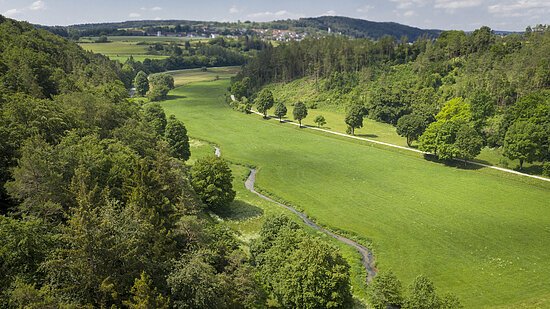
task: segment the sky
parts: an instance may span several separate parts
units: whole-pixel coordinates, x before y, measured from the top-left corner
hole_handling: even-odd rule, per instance
[[[372,0],[278,0],[274,1],[250,0],[234,0],[230,1],[214,0],[80,0],[0,0],[0,14],[12,18],[45,25],[59,25],[151,19],[173,19],[219,21],[266,21],[283,19],[329,15],[345,16],[375,21],[391,21],[421,28],[446,30],[453,29],[470,31],[485,25],[497,30],[523,31],[528,25],[550,24],[550,0]]]

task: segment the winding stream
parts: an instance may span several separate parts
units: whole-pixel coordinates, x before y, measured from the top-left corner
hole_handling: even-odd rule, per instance
[[[256,191],[254,187],[257,171],[256,169],[250,169],[250,173],[245,183],[246,189],[263,199],[286,209],[300,217],[304,223],[314,229],[322,232],[330,236],[343,243],[353,247],[362,255],[362,264],[365,269],[367,274],[366,279],[369,283],[376,275],[377,271],[374,265],[374,257],[372,253],[369,249],[353,240],[334,233],[318,225],[306,216],[304,213],[300,212],[294,208],[276,201],[267,196]],[[219,148],[215,146],[215,154],[219,157],[221,156],[221,152]]]

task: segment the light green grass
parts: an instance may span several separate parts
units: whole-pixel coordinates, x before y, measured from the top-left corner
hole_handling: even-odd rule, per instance
[[[167,56],[161,55],[148,55],[147,53],[148,45],[136,45],[136,42],[113,41],[108,43],[82,43],[78,44],[84,49],[96,53],[102,54],[108,57],[112,60],[115,60],[123,63],[131,56],[137,61],[142,61],[147,58],[152,59],[162,59],[167,58]]]
[[[229,79],[233,76],[240,70],[240,66],[232,66],[228,67],[222,67],[208,68],[205,73],[201,68],[197,69],[190,69],[173,71],[167,72],[174,77],[174,81],[176,87],[196,82],[212,81],[216,79]]]
[[[304,224],[299,218],[289,211],[270,202],[264,200],[249,191],[245,188],[244,183],[249,174],[249,168],[238,164],[231,164],[232,172],[234,177],[233,186],[237,194],[235,200],[228,209],[218,216],[227,225],[237,232],[239,237],[246,245],[250,245],[251,241],[259,236],[258,233],[266,217],[284,213],[296,222],[302,224]],[[364,268],[362,267],[360,254],[352,248],[339,242],[323,233],[319,232],[304,225],[305,229],[310,233],[319,236],[332,244],[339,249],[342,254],[350,263],[351,269],[350,273],[351,277],[352,290],[357,308],[363,308],[366,301],[366,284],[365,280],[366,274]],[[194,139],[190,140],[191,157],[187,162],[192,165],[199,159],[214,154],[214,146],[207,142]]]
[[[426,160],[417,154],[381,148],[365,143],[296,127],[273,120],[264,120],[256,115],[245,115],[232,110],[223,102],[224,92],[229,84],[228,80],[210,82],[199,82],[176,89],[171,94],[173,99],[162,104],[168,114],[174,114],[184,121],[191,135],[220,144],[224,157],[236,162],[256,165],[259,169],[256,185],[302,209],[321,224],[346,231],[372,240],[379,269],[393,269],[407,286],[420,273],[432,278],[440,290],[457,293],[467,308],[513,305],[517,306],[545,296],[542,306],[548,307],[548,281],[550,271],[550,184],[488,169],[470,170],[454,168]]]
[[[136,43],[140,42],[153,43],[168,43],[172,42],[183,43],[186,41],[203,41],[209,39],[203,38],[198,38],[176,37],[171,37],[163,36],[159,37],[155,36],[109,36],[108,40],[112,42],[125,42]],[[93,42],[99,38],[97,37],[85,37],[81,38],[79,42]]]

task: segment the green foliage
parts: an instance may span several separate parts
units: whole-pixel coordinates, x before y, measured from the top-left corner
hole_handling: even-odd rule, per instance
[[[525,161],[530,163],[540,158],[542,150],[541,147],[544,131],[542,127],[533,123],[525,121],[518,121],[511,125],[507,132],[504,140],[503,153],[508,159],[518,159],[520,163],[520,170],[523,166],[523,162]]]
[[[53,309],[63,307],[54,298],[48,286],[46,285],[39,289],[36,288],[36,285],[25,283],[23,279],[17,278],[14,283],[7,292],[7,300],[12,307],[34,309]]]
[[[272,92],[267,89],[263,89],[258,95],[255,100],[256,107],[258,111],[259,112],[264,114],[264,118],[267,118],[267,113],[270,108],[274,106],[274,100]]]
[[[135,77],[134,82],[134,86],[136,90],[137,93],[141,96],[142,96],[146,95],[149,90],[149,81],[145,72],[141,71],[139,71]]]
[[[149,91],[147,94],[148,98],[152,101],[161,101],[166,99],[169,91],[175,87],[174,83],[174,79],[172,75],[163,73],[154,74],[149,76]]]
[[[260,232],[260,238],[252,245],[252,252],[259,269],[262,280],[266,289],[277,301],[282,307],[289,308],[348,308],[351,304],[351,298],[349,276],[349,265],[335,249],[319,239],[315,239],[305,233],[293,222],[285,216],[267,218]]]
[[[240,100],[244,97],[249,97],[250,95],[250,78],[247,77],[243,79],[244,80],[234,82],[231,86],[230,92],[235,96],[237,100]]]
[[[218,210],[229,205],[235,197],[235,192],[232,187],[232,183],[233,177],[230,169],[225,160],[214,156],[210,156],[197,161],[191,170],[191,179],[192,185],[202,201],[212,210]]]
[[[189,144],[185,125],[173,117],[167,119],[160,105],[148,104],[142,111],[138,105],[130,101],[123,82],[117,78],[120,67],[102,57],[83,52],[78,46],[22,23],[0,17],[0,48],[2,52],[0,63],[0,185],[7,190],[1,193],[0,242],[0,307],[15,308],[168,308],[171,291],[168,280],[174,261],[204,251],[212,252],[207,260],[220,287],[214,293],[222,295],[220,306],[254,308],[265,305],[265,298],[254,276],[255,271],[239,248],[235,235],[227,229],[215,225],[201,207],[201,203],[191,184],[189,170],[181,160],[189,158]],[[231,173],[227,164],[214,166],[215,185],[225,185],[222,197],[213,200],[229,203],[236,193],[231,190]],[[163,84],[173,89],[173,78],[157,76],[152,78],[153,84]],[[128,85],[133,78],[133,68],[127,64],[120,75]]]
[[[221,277],[217,276],[215,268],[208,263],[208,252],[203,252],[192,255],[189,259],[183,259],[175,263],[173,270],[167,279],[168,286],[170,287],[174,305],[178,308],[223,308],[224,302]]]
[[[150,277],[144,272],[142,272],[139,278],[136,278],[134,284],[131,289],[131,298],[127,301],[124,302],[124,305],[131,309],[169,309],[169,303],[168,299],[161,294],[157,292],[156,288],[154,288],[153,283]]]
[[[404,308],[411,309],[433,309],[440,308],[440,300],[436,293],[435,288],[431,280],[422,275],[417,277],[416,277],[410,287],[410,294],[405,304]]]
[[[483,145],[483,141],[481,135],[475,130],[470,107],[470,104],[461,98],[456,98],[447,102],[442,109],[436,116],[437,121],[430,124],[420,138],[420,149],[429,152],[436,154],[441,159],[446,160],[455,158],[472,159],[476,157],[480,152]]]
[[[41,220],[33,217],[27,217],[22,220],[18,220],[10,217],[0,216],[0,237],[2,241],[0,244],[0,271],[2,275],[0,279],[1,290],[10,286],[15,279],[18,278],[27,282],[41,282],[44,276],[43,272],[39,270],[39,266],[45,259],[50,248],[54,243],[54,238],[50,227]]]
[[[157,134],[161,136],[164,135],[167,123],[166,115],[162,107],[157,103],[152,103],[154,104],[149,104],[145,107],[144,112],[145,120],[147,120],[153,128]]]
[[[354,130],[357,128],[361,128],[363,125],[363,118],[365,114],[365,110],[363,106],[361,105],[357,105],[357,104],[349,107],[347,113],[346,112],[345,122],[351,130],[351,135],[354,135]]]
[[[369,295],[370,303],[375,309],[398,308],[403,304],[402,288],[401,283],[391,271],[383,272],[377,274],[369,285]]]
[[[302,120],[306,118],[308,113],[307,107],[306,107],[304,103],[300,102],[298,102],[294,105],[293,114],[294,119],[299,121],[300,128],[302,124],[301,125]]]
[[[180,120],[176,119],[174,115],[171,115],[168,119],[167,124],[165,130],[165,137],[169,144],[172,156],[181,159],[185,161],[188,160],[191,154],[190,152],[189,139],[187,134],[187,130],[184,125]]]
[[[402,308],[411,309],[448,309],[455,308],[460,309],[462,306],[458,298],[451,294],[446,294],[443,296],[438,295],[434,286],[431,280],[424,276],[421,275],[416,277],[410,288],[410,293]]]
[[[320,115],[319,115],[315,118],[314,122],[319,126],[317,127],[321,127],[325,125],[326,124],[326,120],[324,116]]]
[[[278,102],[275,109],[274,115],[279,118],[280,121],[282,121],[282,119],[287,113],[287,108],[285,104],[281,102]]]
[[[412,141],[416,141],[421,136],[425,129],[426,125],[423,117],[419,115],[415,114],[409,114],[401,117],[397,122],[396,129],[398,134],[407,138],[407,145],[411,146]]]

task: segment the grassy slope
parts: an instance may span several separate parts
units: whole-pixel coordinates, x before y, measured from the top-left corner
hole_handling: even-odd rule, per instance
[[[174,77],[175,86],[178,87],[187,84],[191,83],[209,81],[213,81],[217,79],[229,79],[240,70],[240,66],[231,66],[227,67],[222,67],[208,68],[206,72],[203,72],[202,69],[189,69],[173,71],[167,72]]]
[[[174,114],[184,121],[191,134],[221,145],[225,157],[238,162],[253,164],[259,167],[257,185],[303,209],[321,224],[339,228],[372,240],[380,269],[392,268],[407,285],[421,272],[432,278],[440,289],[458,294],[468,308],[510,304],[539,298],[550,299],[546,281],[550,273],[550,253],[547,249],[550,245],[550,187],[546,184],[486,169],[468,170],[446,167],[440,164],[427,161],[415,154],[401,153],[346,139],[322,134],[232,111],[223,102],[223,94],[228,84],[227,80],[197,83],[191,86],[179,88],[172,92],[172,100],[164,103],[167,114]]]
[[[361,257],[355,249],[341,243],[326,235],[306,226],[299,218],[289,211],[264,200],[251,193],[245,188],[244,183],[249,174],[249,168],[238,164],[231,164],[232,171],[234,176],[233,187],[237,193],[235,200],[227,210],[219,215],[220,220],[239,233],[239,238],[245,243],[249,245],[250,241],[258,237],[258,233],[264,220],[268,216],[284,213],[297,222],[303,225],[308,232],[316,235],[331,243],[339,249],[341,254],[349,261],[351,268],[350,272],[351,276],[352,291],[356,301],[356,308],[363,308],[366,300],[366,284],[365,280],[366,274],[361,262]],[[210,143],[192,138],[190,142],[192,155],[188,162],[191,166],[198,158],[213,155],[214,149]],[[225,156],[222,149],[222,156]]]
[[[345,133],[346,127],[344,120],[345,114],[342,105],[339,101],[343,99],[331,92],[326,92],[318,91],[314,81],[309,78],[303,78],[287,83],[278,83],[269,85],[268,88],[273,91],[275,98],[289,105],[289,115],[291,115],[292,109],[290,105],[297,101],[301,101],[309,104],[316,102],[320,109],[310,109],[309,114],[304,123],[310,125],[315,125],[314,120],[317,115],[323,115],[327,120],[326,128],[340,132]],[[400,136],[396,133],[396,129],[392,125],[378,122],[371,119],[365,119],[363,128],[356,130],[357,135],[398,145],[406,146],[406,139]],[[477,158],[478,162],[503,167],[517,169],[519,166],[519,160],[511,160],[504,157],[501,149],[484,148]],[[523,172],[534,174],[541,175],[542,171],[540,164],[535,164],[525,163]],[[344,101],[350,99],[349,97],[343,97]]]

